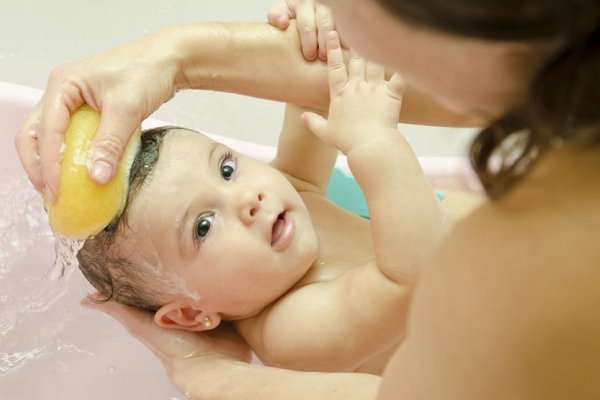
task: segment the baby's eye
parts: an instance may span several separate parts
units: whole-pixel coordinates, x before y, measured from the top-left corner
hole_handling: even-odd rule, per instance
[[[223,160],[220,165],[220,173],[222,177],[226,180],[230,180],[232,176],[236,169],[237,165],[236,161],[232,158],[231,154],[229,153]]]
[[[214,215],[205,215],[198,218],[195,224],[194,229],[194,238],[199,241],[203,241],[209,233],[212,223],[214,219]]]

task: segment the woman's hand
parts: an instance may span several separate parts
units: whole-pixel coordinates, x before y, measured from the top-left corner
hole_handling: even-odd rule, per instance
[[[390,80],[386,81],[384,68],[372,62],[368,62],[355,54],[351,55],[347,68],[345,64],[337,32],[332,32],[327,35],[330,102],[328,120],[314,113],[306,112],[302,114],[302,119],[313,132],[324,142],[334,146],[347,155],[354,148],[380,137],[392,135],[398,135],[397,128],[398,120],[405,88],[405,81],[395,73]]]
[[[168,45],[169,33],[161,35],[156,34],[93,57],[55,68],[50,75],[46,90],[42,98],[26,119],[16,136],[15,142],[20,159],[29,178],[37,190],[45,192],[47,201],[53,203],[58,189],[60,166],[61,148],[71,115],[81,104],[86,103],[101,113],[101,122],[90,150],[89,166],[92,179],[101,184],[107,183],[113,176],[129,138],[143,120],[175,94],[179,73],[178,57],[173,47]]]
[[[273,368],[251,363],[251,350],[229,325],[223,323],[215,329],[198,333],[161,328],[154,321],[150,313],[110,301],[106,303],[96,303],[87,298],[81,302],[86,307],[97,309],[110,315],[123,324],[131,334],[151,349],[162,362],[170,379],[190,399],[249,400],[260,399],[264,400],[277,399],[326,399],[331,400],[344,399],[348,400],[374,398],[379,386],[380,378],[371,374],[349,373],[327,373],[305,372]]]
[[[124,325],[131,335],[135,337],[143,343],[160,359],[168,373],[172,378],[192,361],[197,366],[205,356],[207,363],[213,361],[216,356],[236,362],[251,362],[251,351],[247,344],[239,336],[229,324],[222,324],[216,329],[199,333],[162,328],[155,323],[152,315],[148,312],[111,301],[103,303],[92,302],[88,297],[81,301],[83,306],[99,310],[108,314]]]
[[[267,16],[270,24],[283,30],[287,28],[291,19],[297,19],[297,29],[301,39],[302,52],[305,58],[310,61],[315,60],[317,57],[322,60],[327,60],[327,55],[326,38],[328,33],[335,29],[333,17],[329,8],[323,5],[315,3],[313,0],[286,0],[279,3],[270,9]]]

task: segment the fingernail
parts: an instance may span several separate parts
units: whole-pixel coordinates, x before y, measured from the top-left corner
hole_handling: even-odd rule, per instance
[[[91,175],[94,180],[99,183],[103,184],[109,182],[112,176],[113,170],[112,166],[107,162],[103,160],[98,160],[93,162],[92,166]]]

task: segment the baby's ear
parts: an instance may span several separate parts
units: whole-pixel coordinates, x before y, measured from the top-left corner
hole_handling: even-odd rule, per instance
[[[166,304],[156,311],[154,318],[155,323],[164,328],[171,329],[181,329],[191,331],[202,331],[216,328],[221,323],[221,316],[217,313],[206,313],[184,300],[177,300]]]

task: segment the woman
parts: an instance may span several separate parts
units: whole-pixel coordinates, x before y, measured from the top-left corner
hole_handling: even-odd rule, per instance
[[[432,1],[328,0],[342,36],[363,55],[399,71],[419,92],[428,94],[448,108],[487,125],[470,148],[473,165],[492,200],[464,219],[450,234],[422,276],[414,297],[406,340],[393,357],[382,379],[368,375],[305,373],[275,369],[242,363],[243,349],[236,340],[214,342],[190,336],[174,338],[147,325],[149,316],[110,304],[106,308],[160,356],[173,379],[191,398],[272,398],[283,399],[306,398],[408,399],[419,398],[600,398],[600,319],[597,311],[600,304],[600,251],[596,243],[600,232],[600,112],[600,84],[595,76],[600,69],[600,7],[597,0],[547,1]]]

